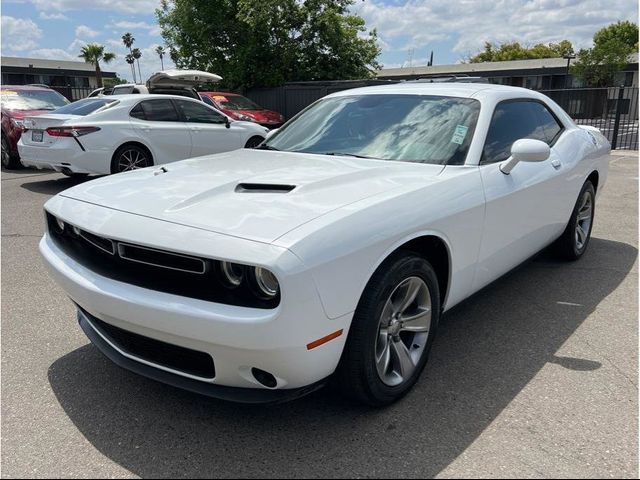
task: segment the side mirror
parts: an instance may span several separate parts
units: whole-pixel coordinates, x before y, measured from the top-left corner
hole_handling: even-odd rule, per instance
[[[278,130],[277,128],[272,130],[271,130],[266,133],[266,138],[264,139],[268,139],[275,134]]]
[[[500,164],[500,169],[504,174],[508,175],[519,162],[542,162],[548,159],[550,155],[550,147],[543,141],[532,139],[519,139],[512,145],[510,158],[501,165]]]
[[[227,129],[230,128],[231,124],[230,118],[225,116],[225,125]]]

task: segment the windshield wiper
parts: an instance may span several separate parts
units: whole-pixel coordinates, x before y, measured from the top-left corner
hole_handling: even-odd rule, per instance
[[[367,156],[350,153],[336,152],[323,152],[322,155],[339,156],[345,156],[358,158],[367,159],[377,159],[379,158]]]
[[[278,151],[280,150],[276,148],[269,145],[263,144],[262,144],[255,149],[266,150],[274,151]]]

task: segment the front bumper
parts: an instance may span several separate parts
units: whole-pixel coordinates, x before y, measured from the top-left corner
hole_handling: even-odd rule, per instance
[[[110,325],[144,337],[209,354],[215,362],[215,379],[205,379],[174,371],[169,373],[199,382],[202,387],[218,386],[270,390],[257,381],[250,371],[255,368],[268,372],[276,378],[277,384],[273,390],[294,390],[316,384],[334,373],[341,355],[351,319],[351,313],[333,320],[326,316],[311,274],[295,255],[282,248],[108,209],[58,196],[47,204],[47,210],[71,224],[79,223],[89,231],[119,240],[143,243],[142,239],[153,239],[155,248],[170,250],[187,245],[191,254],[269,267],[280,280],[282,295],[280,304],[275,309],[260,309],[221,304],[152,290],[104,277],[87,268],[65,253],[47,233],[40,243],[40,251],[52,276],[74,302],[90,315]],[[307,350],[307,344],[342,329],[343,335],[315,349]],[[163,370],[160,366],[152,365],[153,370]]]
[[[90,340],[106,357],[119,366],[142,376],[182,389],[222,400],[250,404],[269,404],[280,403],[297,399],[325,386],[325,381],[320,381],[303,388],[275,390],[260,388],[241,388],[227,387],[203,382],[191,379],[147,365],[127,357],[122,353],[109,341],[107,336],[97,328],[88,314],[79,309],[77,315],[80,326]]]

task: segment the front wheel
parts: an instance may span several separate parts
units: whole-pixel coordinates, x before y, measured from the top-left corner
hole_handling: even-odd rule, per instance
[[[586,181],[581,190],[573,210],[571,217],[565,230],[561,237],[555,242],[554,247],[558,255],[563,259],[571,261],[577,260],[583,256],[587,249],[591,234],[593,223],[595,208],[595,190],[590,180]]]
[[[403,397],[416,382],[426,364],[438,321],[440,310],[440,300],[437,276],[429,262],[412,252],[399,252],[385,261],[370,280],[356,309],[345,348],[336,376],[339,388],[348,396],[360,402],[373,406],[385,406]]]

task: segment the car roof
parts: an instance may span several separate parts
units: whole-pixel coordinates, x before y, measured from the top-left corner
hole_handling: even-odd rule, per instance
[[[203,90],[202,92],[198,92],[198,93],[206,95],[210,95],[229,96],[243,96],[241,95],[236,93],[228,92],[208,91],[204,92]]]
[[[163,94],[124,94],[120,95],[104,95],[102,98],[112,99],[130,103],[147,99],[173,99],[190,100],[195,102],[202,103],[200,100],[193,98],[179,95]]]
[[[429,83],[408,82],[388,85],[384,85],[365,87],[340,91],[328,96],[335,97],[355,95],[384,94],[427,95],[446,96],[468,98],[478,98],[494,96],[502,96],[511,94],[514,97],[540,98],[540,94],[528,89],[503,85],[476,83],[465,83],[461,82],[451,83]]]
[[[2,85],[0,88],[2,90],[12,90],[17,91],[21,90],[28,91],[56,91],[46,86],[24,85]]]

